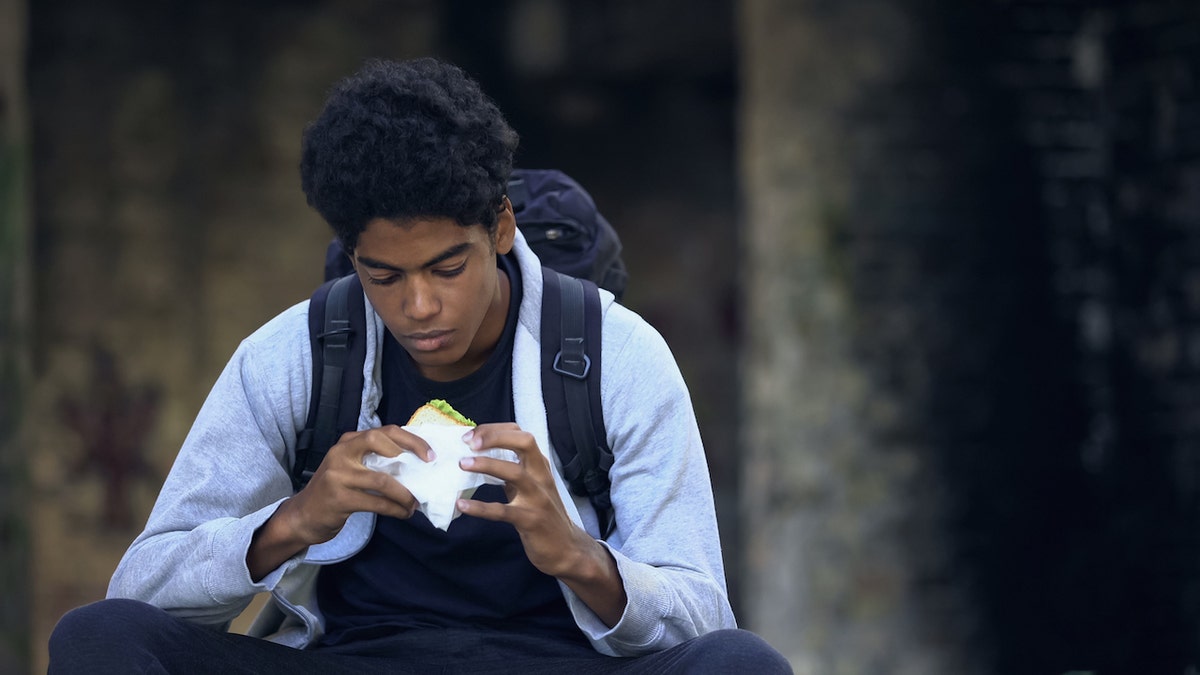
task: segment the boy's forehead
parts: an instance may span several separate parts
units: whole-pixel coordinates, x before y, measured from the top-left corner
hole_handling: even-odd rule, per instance
[[[459,249],[487,241],[487,231],[481,226],[462,226],[453,218],[436,217],[426,218],[419,217],[402,219],[377,218],[369,221],[359,237],[353,256],[359,259],[367,258],[394,266],[417,266],[425,264],[432,258],[452,249]]]
[[[394,218],[380,217],[374,218],[367,222],[360,234],[360,240],[364,238],[396,238],[429,237],[461,238],[472,228],[461,226],[455,218],[443,216],[416,216],[414,217]]]

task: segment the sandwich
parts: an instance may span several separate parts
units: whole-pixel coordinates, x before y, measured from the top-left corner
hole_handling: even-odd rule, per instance
[[[461,515],[456,505],[458,498],[470,498],[481,484],[503,484],[500,480],[486,474],[463,471],[457,464],[462,457],[479,455],[517,462],[516,454],[506,449],[490,449],[478,452],[472,451],[461,438],[467,429],[475,427],[475,422],[465,417],[444,400],[434,399],[418,408],[402,428],[424,439],[435,452],[436,458],[427,463],[408,451],[396,457],[385,457],[370,452],[362,462],[369,468],[389,474],[406,487],[417,501],[417,510],[422,512],[436,528],[447,530],[452,520]]]
[[[476,423],[455,410],[447,401],[440,399],[433,399],[417,409],[409,419],[405,426],[429,425],[476,427]]]

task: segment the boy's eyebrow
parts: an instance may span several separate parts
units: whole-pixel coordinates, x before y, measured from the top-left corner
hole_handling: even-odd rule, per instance
[[[418,267],[421,269],[428,269],[448,259],[452,258],[461,254],[472,247],[472,242],[465,242],[454,246],[435,256]],[[384,262],[368,257],[356,256],[359,263],[369,268],[402,273],[406,270]]]

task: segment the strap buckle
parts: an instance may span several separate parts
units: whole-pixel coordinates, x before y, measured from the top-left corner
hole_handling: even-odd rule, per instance
[[[585,380],[590,370],[591,362],[590,358],[585,352],[583,345],[583,338],[567,338],[563,341],[568,350],[559,350],[554,359],[552,369],[557,373],[580,380]]]

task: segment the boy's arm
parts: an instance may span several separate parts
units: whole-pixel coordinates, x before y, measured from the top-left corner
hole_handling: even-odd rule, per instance
[[[713,630],[737,626],[727,596],[720,542],[707,463],[689,392],[667,344],[651,326],[623,307],[613,304],[606,314],[602,390],[605,421],[615,461],[610,473],[616,528],[603,544],[615,561],[628,599],[624,614],[614,626],[589,615],[581,598],[567,597],[580,624],[598,650],[612,654],[631,655],[661,650]]]
[[[144,529],[125,554],[111,579],[108,596],[139,599],[208,625],[223,625],[237,616],[256,593],[268,588],[251,580],[245,560],[254,533],[293,492],[286,465],[306,413],[307,400],[292,393],[310,388],[307,342],[306,313],[302,304],[274,319],[241,344],[213,386],[177,456]],[[300,562],[293,558],[280,571],[281,575]]]

